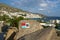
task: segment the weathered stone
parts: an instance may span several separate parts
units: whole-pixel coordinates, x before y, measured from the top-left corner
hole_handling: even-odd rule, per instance
[[[11,36],[14,36],[15,36],[17,31],[17,28],[15,27],[10,27],[12,28],[8,29],[8,31],[6,35],[5,40],[12,39],[15,38]],[[14,35],[13,34],[14,32]],[[11,38],[11,37],[12,37],[13,38]]]
[[[38,30],[44,29],[43,28],[40,24],[40,23],[35,20],[23,20],[19,22],[19,31],[14,38],[16,40],[21,37],[27,34],[29,34]],[[22,24],[22,22],[29,23],[30,24],[30,28],[22,28],[21,22]]]

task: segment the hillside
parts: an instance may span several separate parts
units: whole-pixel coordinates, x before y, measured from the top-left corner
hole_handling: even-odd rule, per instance
[[[23,10],[11,7],[11,6],[4,4],[0,3],[0,10],[4,10],[10,12],[16,12],[23,11]]]
[[[25,18],[41,18],[45,16],[45,15],[40,14],[36,13],[28,12],[21,9],[15,8],[5,4],[0,3],[0,13],[3,13],[10,16],[10,14],[14,16],[16,16],[21,15],[19,16],[24,15],[25,15]]]

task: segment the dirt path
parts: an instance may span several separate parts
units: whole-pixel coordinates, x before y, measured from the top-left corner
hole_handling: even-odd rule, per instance
[[[24,36],[18,39],[21,40],[47,40],[48,36],[52,29],[52,27],[50,27],[45,29],[44,29],[40,31],[41,30],[39,30],[35,32]]]
[[[58,37],[56,31],[54,31],[52,36],[51,39],[52,40],[60,40],[60,37]]]

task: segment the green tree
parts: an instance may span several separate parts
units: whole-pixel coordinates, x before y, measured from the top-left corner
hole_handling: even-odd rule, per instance
[[[11,26],[19,28],[18,27],[19,20],[20,21],[25,19],[22,17],[18,17],[18,18],[14,16],[14,19],[10,19],[11,23],[10,21],[11,25]]]
[[[3,21],[8,21],[8,19],[10,19],[8,15],[5,15],[1,16],[0,14],[0,20]]]

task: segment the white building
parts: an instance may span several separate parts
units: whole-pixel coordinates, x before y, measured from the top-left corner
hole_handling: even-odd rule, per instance
[[[55,27],[56,25],[55,24],[47,23],[40,23],[40,25],[44,26]]]
[[[60,21],[60,20],[56,20],[56,24],[57,22],[59,25]]]
[[[25,18],[43,18],[37,14],[27,13],[29,12],[25,13],[27,12],[17,12],[11,13],[13,12],[2,11],[3,13],[1,14],[5,14],[8,15],[11,19],[13,15],[14,16],[17,16],[15,17],[23,16]],[[27,16],[24,16],[25,15]]]

